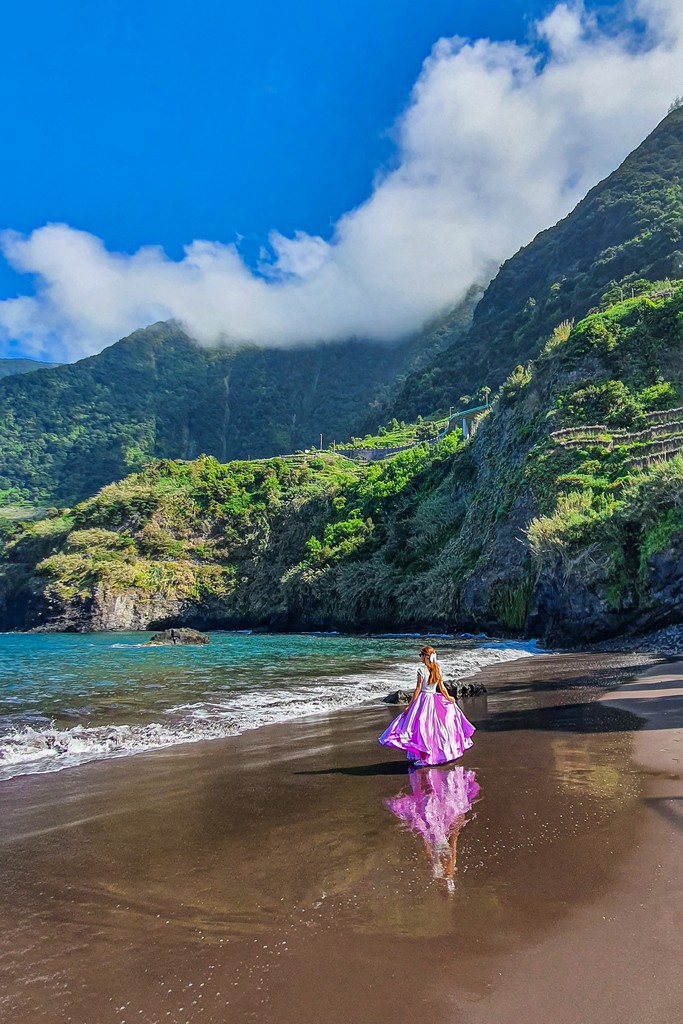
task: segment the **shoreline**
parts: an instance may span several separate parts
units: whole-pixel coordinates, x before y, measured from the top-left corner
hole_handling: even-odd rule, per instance
[[[349,662],[327,677],[324,666],[312,696],[304,689],[287,701],[287,681],[281,693],[276,684],[264,694],[256,688],[227,690],[223,698],[217,686],[215,699],[207,697],[207,714],[195,716],[192,709],[193,694],[154,708],[149,714],[125,714],[104,722],[95,718],[64,722],[57,711],[50,724],[16,726],[0,735],[0,786],[12,777],[40,775],[73,768],[101,760],[111,760],[192,744],[223,740],[276,723],[300,721],[308,715],[325,716],[343,708],[359,708],[365,704],[390,703],[393,694],[413,685],[414,675],[412,651],[417,645],[410,634],[368,638],[372,641],[388,641],[383,654],[376,654],[377,664],[366,674],[352,671],[355,663]],[[524,645],[518,642],[444,637],[441,652],[446,680],[459,684],[464,680],[474,680],[491,666],[537,656],[535,641]],[[232,650],[233,635],[214,640],[213,646],[198,648],[184,645],[155,647],[132,642],[136,633],[98,635],[105,649],[145,649],[141,671],[192,673],[196,666],[208,665],[221,671],[226,650]],[[323,636],[325,643],[348,642],[354,636]],[[78,644],[81,635],[61,634],[62,639]],[[291,634],[297,638],[314,639],[321,634]],[[160,693],[169,677],[159,680]]]
[[[6,926],[0,940],[3,1005],[16,1024],[153,1022],[319,1024],[322,1005],[327,1024],[373,1020],[380,1024],[424,1012],[473,1024],[548,1024],[623,1024],[633,1003],[627,980],[637,963],[624,936],[624,916],[645,912],[638,937],[653,923],[639,884],[662,859],[662,835],[651,827],[652,808],[641,797],[649,778],[631,767],[633,716],[598,700],[617,675],[634,674],[635,662],[590,654],[529,657],[484,670],[489,694],[462,705],[478,727],[474,747],[454,766],[411,773],[404,759],[376,742],[396,708],[371,704],[254,730],[239,736],[89,764],[85,770],[15,778],[0,789],[0,909]],[[460,821],[453,892],[444,890],[430,846],[390,810],[411,796],[411,777],[436,778],[473,771],[480,791]],[[572,974],[611,979],[602,996],[562,991],[573,958]],[[615,962],[604,941],[607,915],[613,918],[623,962]],[[677,1015],[641,1017],[649,1024],[668,1024]],[[622,984],[627,1003],[606,990]]]
[[[358,696],[351,694],[343,701],[343,682],[338,694],[333,686],[326,695],[330,706],[303,713],[298,709],[282,710],[271,717],[269,712],[251,722],[236,725],[230,720],[165,720],[162,713],[137,721],[116,721],[103,724],[80,723],[73,725],[30,727],[0,737],[0,787],[15,777],[31,777],[67,771],[103,761],[114,761],[194,745],[236,738],[249,732],[274,725],[293,726],[309,717],[315,720],[342,711],[387,704],[398,712],[394,697],[408,682],[398,685],[398,691],[389,688],[389,677],[374,693],[369,680],[366,693]],[[490,677],[496,682],[497,673],[506,675],[518,660],[561,657],[577,659],[584,658],[589,666],[584,681],[587,685],[613,686],[616,679],[628,677],[634,668],[654,661],[654,654],[604,654],[592,652],[559,652],[538,650],[535,640],[526,643],[488,638],[478,646],[475,638],[462,638],[473,641],[472,646],[442,648],[442,662],[446,683],[458,685],[472,680],[477,685]],[[598,660],[611,666],[607,676],[598,680],[589,667]],[[404,657],[391,668],[392,673],[411,672],[413,659]],[[480,653],[485,659],[482,664],[462,660]],[[258,709],[261,696],[255,691],[249,698]],[[108,639],[119,634],[98,634]],[[413,635],[395,635],[407,639]],[[177,648],[165,647],[167,653]]]

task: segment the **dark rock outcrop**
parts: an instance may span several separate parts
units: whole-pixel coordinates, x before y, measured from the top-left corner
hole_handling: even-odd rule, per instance
[[[449,694],[456,699],[481,695],[487,692],[486,687],[481,683],[474,681],[461,681],[453,683],[445,681],[445,686]],[[384,700],[385,703],[394,704],[408,704],[412,695],[409,691],[398,690],[388,695]]]
[[[0,630],[11,630],[41,632],[109,632],[161,630],[171,628],[171,624],[183,624],[183,628],[219,628],[224,624],[221,618],[221,609],[208,606],[199,610],[196,603],[164,593],[145,594],[135,591],[113,591],[99,586],[94,588],[92,593],[67,599],[42,592],[34,585],[27,585],[15,591],[4,589],[0,579]]]
[[[411,694],[406,691],[399,690],[387,695],[384,699],[384,703],[393,704],[408,704],[411,698]]]
[[[650,556],[647,563],[651,573],[650,580],[652,603],[666,615],[670,616],[672,621],[678,623],[683,617],[683,531],[672,536],[670,543],[666,549]]]
[[[609,576],[598,563],[591,576],[567,575],[559,564],[546,567],[539,576],[536,586],[536,613],[531,628],[537,625],[547,643],[554,646],[587,646],[621,634],[625,637],[638,636],[681,623],[683,616],[683,531],[673,535],[665,549],[647,558],[647,583],[638,591],[628,588],[617,597],[609,588]]]
[[[472,697],[482,695],[487,693],[487,689],[482,683],[475,681],[461,681],[453,683],[446,682],[445,686],[450,695],[456,699],[461,699],[467,697]]]
[[[209,638],[204,634],[196,630],[182,627],[178,628],[173,627],[154,634],[147,643],[151,645],[205,645],[209,643]]]

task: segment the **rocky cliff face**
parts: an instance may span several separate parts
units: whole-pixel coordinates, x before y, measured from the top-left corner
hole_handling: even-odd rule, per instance
[[[133,631],[165,628],[169,624],[184,623],[188,610],[188,602],[180,600],[161,594],[142,595],[134,592],[110,592],[100,586],[93,590],[92,597],[80,602],[64,603],[60,612],[54,607],[51,618],[51,628],[62,628],[64,623],[69,623],[69,628],[85,631]],[[75,603],[77,614],[73,615]]]
[[[219,628],[223,622],[219,609],[198,606],[196,602],[185,599],[179,599],[164,593],[144,594],[137,590],[121,591],[109,591],[105,588],[95,587],[92,594],[61,598],[40,593],[29,595],[25,592],[0,592],[0,630],[59,632],[145,631],[179,625],[195,627],[200,624],[207,628]]]
[[[610,592],[612,586],[608,575],[588,581],[575,575],[567,578],[560,564],[544,568],[537,581],[535,593],[535,610],[529,626],[538,625],[549,644],[583,645],[619,635],[634,636],[680,623],[683,618],[683,530],[672,537],[668,547],[647,560],[648,586],[639,594],[631,593],[616,606]]]

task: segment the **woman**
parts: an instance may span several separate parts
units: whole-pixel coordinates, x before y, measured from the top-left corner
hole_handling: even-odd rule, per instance
[[[472,744],[472,737],[475,729],[462,713],[444,686],[442,674],[433,648],[425,645],[420,652],[420,658],[423,664],[418,670],[416,687],[409,704],[405,711],[395,719],[379,739],[381,744],[405,750],[409,759],[414,760],[416,767],[440,764],[459,758]]]

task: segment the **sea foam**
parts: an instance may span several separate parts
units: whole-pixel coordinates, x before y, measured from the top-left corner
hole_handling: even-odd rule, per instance
[[[272,686],[232,692],[223,698],[176,705],[165,709],[161,720],[154,722],[95,726],[79,725],[63,729],[55,727],[24,727],[0,736],[0,781],[19,775],[58,771],[95,760],[125,756],[176,745],[230,737],[269,724],[280,723],[310,715],[319,715],[382,698],[391,690],[413,688],[416,671],[415,663],[406,661],[392,667],[391,671],[370,673],[362,676],[344,675],[290,683],[285,687]],[[535,643],[491,642],[476,647],[447,652],[440,660],[446,679],[469,677],[487,666],[530,656],[537,652]]]

